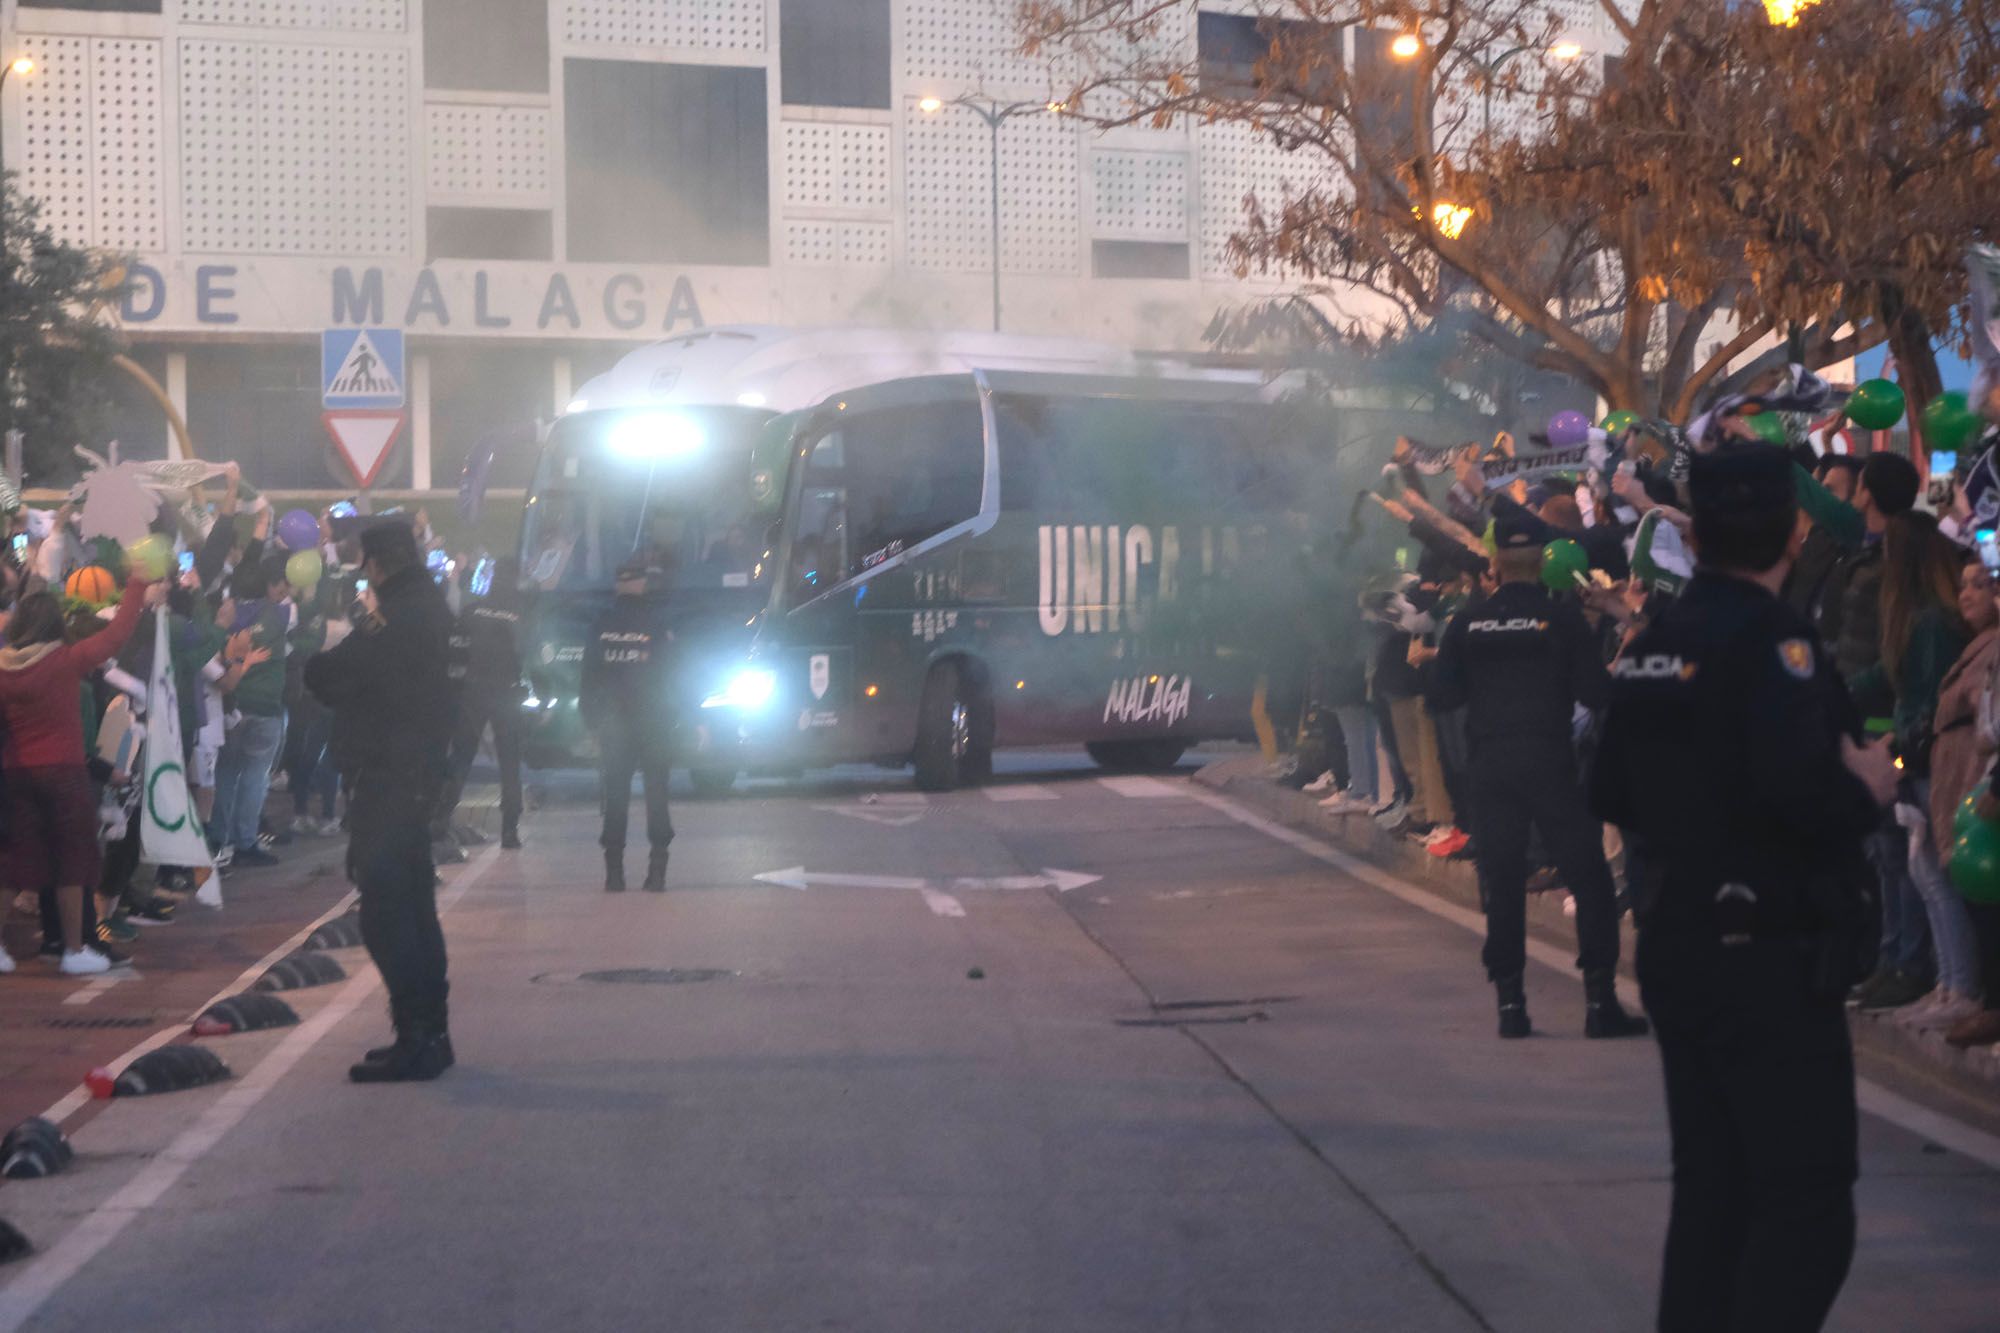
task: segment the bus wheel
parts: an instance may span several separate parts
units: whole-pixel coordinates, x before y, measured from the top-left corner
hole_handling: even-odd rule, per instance
[[[737,775],[735,769],[723,768],[695,768],[690,771],[690,778],[695,791],[699,796],[706,798],[719,798],[730,794],[733,790]]]
[[[914,760],[916,785],[924,791],[948,791],[981,780],[991,772],[991,712],[962,665],[949,661],[934,666],[926,682],[921,704]]]
[[[1099,766],[1112,771],[1130,772],[1147,771],[1163,771],[1175,767],[1188,748],[1185,742],[1163,738],[1147,740],[1089,742],[1085,747],[1088,754]]]

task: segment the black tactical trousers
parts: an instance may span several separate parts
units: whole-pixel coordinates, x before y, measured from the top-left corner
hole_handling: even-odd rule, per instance
[[[364,944],[384,981],[399,1034],[410,1024],[444,1026],[448,991],[446,950],[435,900],[435,872],[426,813],[436,805],[437,784],[377,779],[364,771],[355,781],[349,811],[351,838],[348,867],[360,893],[360,923]]]
[[[1842,1004],[1811,996],[1809,959],[1796,937],[1731,946],[1642,930],[1636,960],[1642,995],[1661,1047],[1671,1135],[1673,1192],[1657,1325],[1665,1333],[1806,1333],[1820,1328],[1848,1273],[1856,1236],[1852,1188],[1858,1174],[1856,1087],[1850,1041]]]
[[[606,851],[622,851],[626,844],[631,787],[635,773],[643,774],[648,838],[651,847],[664,850],[675,837],[669,810],[670,748],[665,739],[640,726],[606,727],[597,734],[602,795],[603,826],[600,844]]]
[[[491,729],[501,788],[500,813],[504,825],[518,821],[523,807],[521,767],[521,722],[519,701],[510,693],[488,695],[468,692],[460,701],[458,723],[452,744],[449,765],[449,779],[437,810],[436,824],[448,826],[462,796],[463,788],[485,732]]]
[[[1620,954],[1614,884],[1603,853],[1601,825],[1590,813],[1567,746],[1544,755],[1514,754],[1473,758],[1469,788],[1479,884],[1488,922],[1482,960],[1491,980],[1518,975],[1525,967],[1525,923],[1530,831],[1535,828],[1575,902],[1580,967],[1587,971],[1614,968]]]

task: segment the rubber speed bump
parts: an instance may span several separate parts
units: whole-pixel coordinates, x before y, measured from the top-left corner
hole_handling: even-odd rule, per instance
[[[345,979],[346,975],[338,961],[323,952],[301,951],[292,954],[274,964],[254,983],[253,990],[266,992],[299,990],[327,984]]]
[[[32,1246],[25,1236],[10,1223],[0,1219],[0,1263],[4,1263],[24,1257],[32,1251]]]
[[[220,1001],[201,1014],[194,1023],[193,1031],[198,1036],[219,1036],[296,1025],[299,1020],[297,1013],[281,999],[270,993],[245,992]]]
[[[351,911],[318,927],[308,938],[302,947],[306,950],[313,951],[359,947],[363,943],[358,911]]]
[[[33,1117],[22,1122],[0,1139],[0,1174],[11,1179],[31,1179],[53,1175],[67,1167],[73,1159],[73,1148],[56,1125],[40,1117]]]
[[[232,1073],[219,1056],[205,1046],[187,1044],[168,1046],[145,1054],[134,1061],[116,1078],[112,1095],[120,1097],[147,1095],[199,1087],[229,1078]]]

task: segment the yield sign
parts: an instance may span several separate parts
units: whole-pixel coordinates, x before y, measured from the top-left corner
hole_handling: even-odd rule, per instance
[[[350,410],[323,412],[323,422],[359,487],[365,490],[371,486],[380,472],[407,417],[402,411],[370,411]]]

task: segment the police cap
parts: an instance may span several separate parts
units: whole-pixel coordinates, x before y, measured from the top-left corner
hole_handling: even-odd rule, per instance
[[[647,579],[657,573],[646,556],[634,555],[623,562],[616,571],[616,580],[621,582]]]
[[[407,519],[399,517],[384,517],[363,529],[359,540],[364,559],[374,559],[386,569],[399,569],[416,563],[418,558],[414,532]]]
[[[1540,548],[1553,539],[1553,533],[1547,524],[1531,511],[1510,509],[1496,517],[1494,523],[1494,537],[1496,549],[1503,551],[1513,549]]]
[[[1732,444],[1694,458],[1688,478],[1694,514],[1750,518],[1788,514],[1796,504],[1794,464],[1787,450],[1770,444]]]

